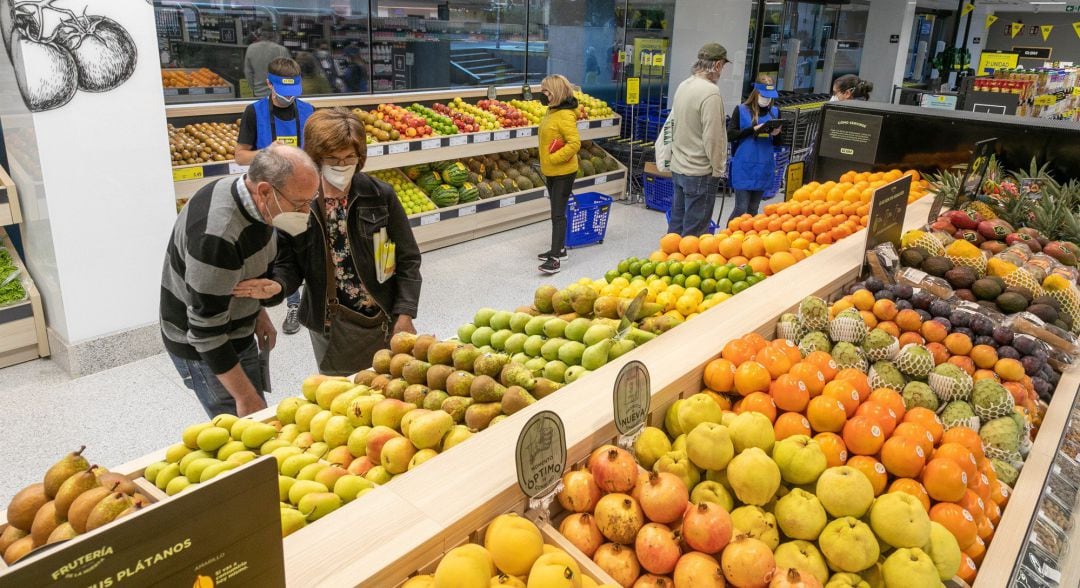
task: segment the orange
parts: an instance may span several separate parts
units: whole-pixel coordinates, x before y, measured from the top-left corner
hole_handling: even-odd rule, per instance
[[[933,436],[928,430],[919,423],[911,422],[901,422],[894,430],[892,437],[906,437],[912,440],[918,444],[926,457],[930,456],[934,446]]]
[[[896,316],[898,312],[896,305],[892,300],[886,299],[882,299],[875,302],[872,309],[874,316],[881,320],[893,320]]]
[[[755,354],[765,348],[770,343],[762,336],[754,331],[741,337],[742,340],[747,342],[753,349]]]
[[[665,235],[661,238],[659,243],[662,252],[666,254],[670,254],[679,251],[679,247],[682,237],[675,233],[670,233]]]
[[[737,413],[748,412],[757,412],[766,416],[771,422],[775,422],[777,417],[776,405],[768,394],[763,392],[754,392],[741,399]]]
[[[718,240],[712,235],[703,235],[699,241],[699,252],[702,254],[707,256],[718,252]]]
[[[747,341],[740,339],[733,339],[724,346],[721,353],[721,357],[737,365],[741,364],[752,359],[757,352]]]
[[[958,443],[943,443],[934,450],[932,457],[933,459],[942,458],[951,459],[957,463],[964,471],[968,480],[968,485],[973,482],[977,473],[977,462],[975,458],[967,447]]]
[[[848,460],[848,454],[845,443],[841,437],[835,433],[829,432],[819,433],[813,437],[826,455],[828,467],[835,467],[845,465]]]
[[[872,310],[876,302],[873,293],[865,289],[859,289],[852,294],[852,301],[855,307],[859,310],[864,310],[868,311]]]
[[[880,454],[880,460],[890,473],[898,477],[915,478],[921,473],[925,464],[926,455],[923,449],[916,440],[908,437],[895,435],[883,443]]]
[[[925,343],[925,339],[917,332],[904,332],[898,339],[898,343],[901,348],[909,344],[915,344],[922,345]]]
[[[933,358],[935,366],[946,362],[950,356],[948,349],[941,342],[930,342],[925,346]]]
[[[736,256],[741,255],[741,238],[727,237],[719,241],[718,246],[718,253],[726,258],[730,258]]]
[[[932,499],[942,502],[954,502],[963,498],[967,489],[968,479],[964,469],[952,459],[941,457],[931,459],[925,466],[921,476],[923,485]]]
[[[917,480],[909,478],[898,478],[891,483],[888,489],[888,493],[899,492],[905,492],[919,499],[922,503],[926,511],[929,512],[931,505],[929,496],[921,484]]]
[[[986,474],[980,472],[975,475],[975,483],[969,485],[969,489],[973,490],[982,501],[985,510],[986,505],[992,502],[990,492],[990,481]]]
[[[1002,383],[1012,396],[1016,405],[1022,406],[1026,403],[1028,395],[1028,390],[1019,382],[1011,381],[1007,381]],[[1006,360],[999,360],[998,364]]]
[[[885,436],[881,427],[874,419],[864,416],[856,416],[845,423],[843,430],[843,438],[847,447],[852,454],[859,455],[874,455],[878,453],[885,441]]]
[[[656,262],[665,261],[667,257],[667,254],[660,250],[652,252],[649,256],[649,261]]]
[[[980,535],[975,542],[962,552],[968,555],[977,565],[981,565],[986,552],[986,547],[985,542]]]
[[[756,256],[749,259],[748,265],[756,272],[763,273],[771,276],[772,270],[769,263],[769,259],[763,256]]]
[[[989,369],[978,369],[972,375],[972,379],[976,382],[983,379],[990,379],[996,381],[1000,381],[999,377],[993,370]]]
[[[770,373],[761,363],[752,360],[741,363],[736,369],[734,376],[734,383],[735,391],[744,396],[748,395],[753,392],[764,391],[768,390],[772,379]]]
[[[922,326],[922,319],[917,311],[910,309],[905,309],[898,312],[894,320],[900,329],[905,332],[918,332]]]
[[[869,396],[871,392],[866,374],[857,368],[846,368],[839,371],[834,378],[833,382],[838,381],[849,383],[858,393],[860,402],[865,401]]]
[[[970,586],[974,584],[978,570],[977,566],[972,558],[965,553],[961,553],[961,564],[957,574],[960,578]]]
[[[945,338],[944,343],[949,352],[954,355],[968,355],[974,346],[969,336],[963,333],[952,333]]]
[[[995,479],[990,481],[990,491],[991,501],[998,505],[999,507],[1004,508],[1007,504],[1011,496],[1011,492],[1007,485]]]
[[[741,249],[742,255],[748,258],[751,258],[759,256],[764,256],[765,252],[765,246],[761,237],[755,236],[749,236],[743,241]]]
[[[959,356],[955,355],[949,359],[948,362],[958,366],[969,375],[975,374],[975,365],[971,358],[966,356]]]
[[[876,327],[888,333],[894,337],[898,338],[900,334],[900,330],[898,325],[893,321],[879,321]]]
[[[829,353],[822,351],[814,351],[807,355],[804,360],[816,365],[821,372],[826,382],[832,381],[838,372],[839,368]]]
[[[850,383],[835,380],[827,383],[823,391],[823,395],[834,398],[842,402],[845,408],[845,416],[849,419],[853,416],[860,403],[859,395],[856,389]]]
[[[1010,382],[1018,382],[1022,380],[1026,374],[1022,363],[1015,359],[1008,358],[998,359],[994,366],[994,372],[1004,380]]]
[[[879,496],[886,489],[888,482],[888,475],[886,470],[882,464],[872,457],[865,455],[856,455],[848,460],[846,465],[855,468],[864,474],[871,483],[874,489],[874,495]]]
[[[777,273],[797,263],[797,260],[794,255],[786,251],[773,253],[768,260],[768,266],[772,273]]]
[[[802,356],[797,346],[791,341],[787,339],[776,339],[770,342],[770,346],[771,346],[784,352],[788,357],[792,365],[796,364],[802,360]]]
[[[741,267],[747,265],[748,259],[740,255],[735,256],[728,259],[728,263],[737,267]]]
[[[856,416],[863,416],[874,420],[881,428],[885,438],[887,438],[891,436],[897,424],[897,418],[895,413],[892,408],[879,401],[874,400],[870,400],[861,404],[856,411]]]
[[[836,399],[822,395],[811,399],[807,407],[806,412],[812,428],[816,432],[842,432],[846,419],[846,411],[843,403]]]
[[[975,517],[986,514],[987,504],[980,496],[969,487],[962,499],[955,503],[964,508]],[[976,475],[975,479],[982,480],[982,473]]]
[[[803,360],[793,365],[789,373],[805,385],[811,397],[819,396],[827,383],[822,372],[815,364]]]
[[[779,440],[795,435],[811,435],[811,429],[809,421],[802,414],[795,412],[786,412],[777,418],[774,426],[775,438]]]
[[[985,515],[993,525],[997,526],[999,523],[1001,515],[1001,510],[996,503],[990,502],[985,510]]]
[[[667,260],[670,261],[685,261],[685,255],[680,252],[675,252],[668,255]]]
[[[984,457],[982,442],[977,432],[967,427],[954,427],[943,433],[942,440],[943,443],[956,443],[962,445],[970,451],[976,462]]]
[[[931,508],[929,514],[931,520],[940,524],[952,533],[959,545],[961,550],[968,548],[978,538],[976,521],[971,513],[959,505],[950,503],[938,503]]]
[[[988,517],[983,516],[981,517],[976,517],[978,529],[979,538],[986,543],[989,543],[993,538],[995,527]]]
[[[695,236],[690,235],[682,237],[679,246],[679,252],[686,256],[694,253],[699,253],[699,238]]]
[[[734,364],[726,359],[721,358],[713,360],[706,365],[703,378],[705,386],[714,391],[724,393],[732,392],[734,389],[734,377],[736,369]]]
[[[871,329],[877,326],[878,320],[876,316],[872,312],[868,311],[858,311],[864,322],[866,323],[867,327]]]
[[[790,374],[782,374],[770,385],[770,394],[779,409],[791,412],[801,412],[807,407],[810,397],[805,384]]]
[[[986,345],[975,345],[972,349],[969,355],[977,368],[984,369],[989,369],[993,368],[998,360],[998,356],[996,351],[992,346]]]
[[[945,431],[939,417],[931,410],[921,407],[914,407],[906,412],[902,422],[915,422],[922,425],[926,430],[930,432],[933,438],[933,443],[937,445]]]
[[[872,391],[867,401],[873,401],[878,402],[892,409],[897,419],[897,424],[903,418],[906,412],[905,405],[901,394],[889,388],[879,388]]]
[[[920,331],[925,340],[929,342],[942,342],[948,335],[948,330],[941,322],[934,320],[927,321],[922,324]]]

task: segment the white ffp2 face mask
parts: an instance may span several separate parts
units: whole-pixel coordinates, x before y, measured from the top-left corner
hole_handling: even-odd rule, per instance
[[[771,99],[759,96],[757,102],[759,107],[763,108],[767,107],[772,103]]]
[[[332,166],[324,163],[321,167],[321,173],[324,179],[340,190],[346,190],[350,185],[352,179],[358,165],[336,166]]]
[[[283,212],[279,201],[277,203],[280,213],[272,218],[271,225],[275,228],[285,232],[291,236],[295,237],[304,233],[308,227],[308,214],[301,212]],[[281,196],[275,191],[275,201]]]

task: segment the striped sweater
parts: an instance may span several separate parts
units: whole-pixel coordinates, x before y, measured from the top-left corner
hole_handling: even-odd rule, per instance
[[[163,269],[160,299],[160,325],[166,350],[184,359],[205,361],[216,374],[225,373],[238,364],[238,353],[254,343],[255,320],[263,305],[277,304],[283,296],[265,301],[233,297],[231,293],[235,285],[242,280],[265,277],[277,251],[277,243],[274,229],[252,214],[244,205],[236,186],[244,179],[225,178],[205,186],[196,193],[178,215],[168,247]]]

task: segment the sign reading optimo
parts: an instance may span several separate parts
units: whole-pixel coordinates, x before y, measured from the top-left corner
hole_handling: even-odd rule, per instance
[[[866,250],[868,251],[883,243],[892,242],[899,248],[904,219],[907,208],[907,198],[909,194],[912,180],[912,176],[906,175],[899,179],[875,190],[872,201],[867,230]]]
[[[824,115],[819,156],[870,164],[876,162],[876,155],[882,127],[882,116],[837,109],[827,108]]]
[[[132,586],[165,586],[211,588],[216,586],[241,587],[285,587],[276,459],[266,456],[146,509],[117,523],[66,542],[16,565],[0,578],[1,587],[30,587],[45,586],[106,588]]]

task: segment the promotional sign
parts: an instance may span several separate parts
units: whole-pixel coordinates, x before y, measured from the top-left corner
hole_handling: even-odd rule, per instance
[[[1016,52],[993,51],[983,51],[980,55],[978,70],[978,75],[990,75],[994,70],[1003,69],[1014,69],[1018,64],[1019,56]]]
[[[639,361],[632,361],[623,366],[615,381],[613,393],[614,420],[617,429],[621,435],[633,435],[645,426],[651,400],[651,387],[649,374],[645,365]]]
[[[1023,29],[1023,23],[1011,23],[1010,33],[1011,37],[1015,38]]]
[[[551,411],[542,411],[533,416],[522,428],[516,446],[516,463],[518,484],[524,494],[532,498],[544,495],[554,490],[560,481],[565,468],[567,452],[564,426],[559,416]]]
[[[1052,52],[1052,48],[1048,47],[1021,47],[1015,46],[1011,49],[1018,54],[1021,59],[1031,59],[1046,60],[1051,58]]]
[[[804,177],[804,162],[799,161],[790,163],[787,169],[785,187],[785,200],[790,200],[793,196],[794,192],[798,190],[803,185]]]
[[[882,116],[837,109],[827,108],[824,115],[819,156],[869,164],[875,163],[883,120]]]
[[[985,21],[985,28],[988,29],[998,20],[998,17],[993,14],[987,14]]]
[[[626,81],[626,105],[635,105],[640,103],[640,78],[634,77],[629,77]]]
[[[1047,41],[1053,29],[1053,25],[1041,25],[1040,28],[1044,41]]]
[[[0,587],[73,587],[166,586],[210,588],[217,586],[242,587],[285,587],[280,515],[277,462],[273,457],[266,456],[152,506],[117,523],[63,543],[17,564],[0,577]]]
[[[907,201],[913,176],[906,175],[899,179],[875,190],[872,201],[867,230],[866,250],[868,251],[883,243],[891,242],[899,249],[905,214],[907,209]]]
[[[998,138],[990,138],[976,143],[964,177],[961,184],[961,188],[957,204],[973,198],[977,195],[982,184],[989,164],[989,160],[995,149]]]

